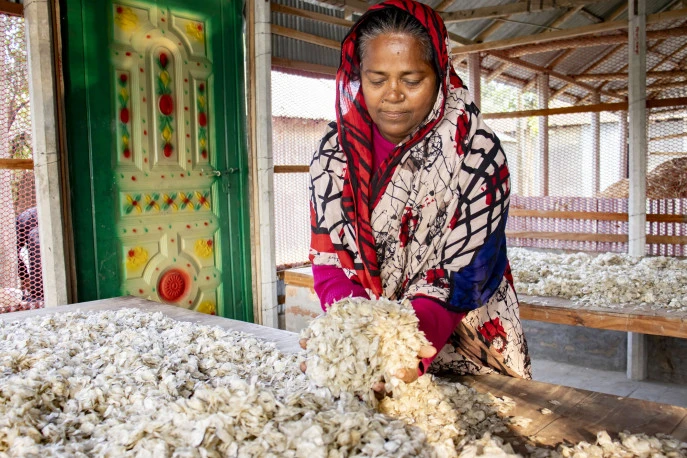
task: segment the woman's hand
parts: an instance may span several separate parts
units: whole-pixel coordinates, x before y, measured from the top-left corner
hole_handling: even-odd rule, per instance
[[[417,380],[419,376],[419,368],[420,360],[432,357],[438,352],[435,347],[429,345],[427,346],[422,346],[418,353],[418,365],[414,368],[403,368],[398,370],[394,375],[397,378],[406,383],[411,383]],[[380,400],[387,395],[384,382],[383,380],[372,385],[372,389],[375,393],[375,397]]]
[[[300,347],[305,350],[307,347],[307,343],[308,339],[300,339],[299,342]],[[301,371],[304,373],[306,372],[307,366],[305,362],[301,362],[300,367]]]

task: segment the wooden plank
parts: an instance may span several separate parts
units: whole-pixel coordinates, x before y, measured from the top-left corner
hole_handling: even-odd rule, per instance
[[[23,16],[23,8],[24,10],[23,4],[15,3],[10,2],[5,0],[0,0],[0,13],[2,13],[13,16]]]
[[[34,163],[32,159],[0,159],[0,169],[19,170],[33,170],[34,166]]]
[[[595,212],[573,211],[558,211],[536,210],[510,207],[509,212],[509,217],[536,217],[543,218],[566,219],[596,220],[609,221],[628,221],[628,213],[622,213]],[[687,215],[653,214],[646,214],[647,221],[652,222],[677,223],[687,223]]]
[[[554,448],[562,442],[576,443],[583,441],[594,443],[598,432],[604,430],[616,437],[619,432],[628,431],[634,434],[643,433],[651,435],[670,433],[676,438],[683,441],[687,438],[687,431],[681,427],[687,417],[687,409],[680,407],[605,394],[585,390],[491,374],[484,376],[450,376],[449,380],[459,382],[483,393],[489,393],[498,397],[508,396],[517,404],[508,414],[532,419],[531,423],[521,426],[512,426],[510,432],[498,434],[509,442],[524,442],[541,447]],[[519,444],[516,451],[528,455],[527,450]],[[552,414],[544,415],[540,412],[544,408],[551,410]],[[557,401],[559,405],[553,404],[549,401]]]
[[[593,328],[683,338],[687,338],[687,313],[673,311],[661,308],[654,310],[646,306],[622,307],[597,307],[581,305],[565,298],[531,296],[519,294],[521,319]]]
[[[628,234],[610,234],[588,233],[566,232],[510,231],[506,231],[507,238],[519,238],[549,240],[576,241],[590,241],[616,243],[624,243],[628,241]],[[678,245],[687,244],[687,236],[670,236],[646,235],[646,244],[676,244]]]
[[[303,32],[293,29],[273,24],[271,26],[271,33],[277,35],[286,37],[329,48],[339,50],[342,44],[338,41]]]
[[[490,51],[507,48],[564,39],[579,36],[628,28],[628,22],[624,20],[619,20],[584,26],[512,38],[464,46],[462,47],[455,47],[451,50],[452,54],[464,54],[476,52]],[[665,21],[683,18],[687,15],[687,7],[682,9],[650,15],[646,16],[646,23],[651,24]]]
[[[295,270],[288,270],[284,272],[284,280],[285,284],[296,286],[305,287],[312,289],[314,288],[314,284],[312,272],[311,268],[307,268],[307,270],[303,269]]]
[[[538,239],[549,240],[582,241],[611,242],[612,243],[620,243],[627,242],[629,236],[621,234],[600,234],[586,233],[564,232],[512,231],[506,231],[506,237],[511,238]]]
[[[626,102],[620,102],[616,103],[605,103],[554,108],[526,110],[510,112],[492,113],[483,113],[484,119],[503,119],[518,118],[536,116],[550,116],[563,114],[586,113],[613,111],[626,111],[628,106]]]
[[[274,173],[309,173],[309,165],[274,165]]]
[[[483,113],[484,119],[505,119],[538,116],[548,116],[564,114],[601,112],[606,111],[626,111],[628,106],[627,102],[619,102],[615,103],[605,103],[565,107],[544,109],[526,110],[510,112],[494,113]],[[647,100],[646,103],[647,108],[672,107],[684,106],[687,105],[687,97],[676,97],[678,98],[657,99]]]
[[[279,4],[280,3],[271,2],[270,6],[272,12],[293,15],[309,19],[311,19],[330,24],[343,26],[349,28],[354,24],[353,22],[339,17],[314,12],[302,9]]]

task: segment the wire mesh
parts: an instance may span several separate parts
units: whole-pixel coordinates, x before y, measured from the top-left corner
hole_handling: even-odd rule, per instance
[[[275,165],[294,165],[309,166],[314,152],[325,132],[327,125],[335,119],[334,107],[335,91],[334,79],[290,74],[273,70],[272,75],[272,131],[273,159]],[[309,173],[305,170],[297,173],[275,173],[274,182],[275,208],[275,238],[276,260],[278,268],[287,268],[307,262],[310,238],[309,185]]]
[[[31,122],[29,106],[27,55],[24,22],[24,18],[0,14],[0,159],[10,159],[0,169],[0,313],[43,307],[43,284],[42,279],[34,178],[33,170],[16,160],[32,159],[31,133]]]
[[[517,216],[518,210],[555,211],[627,214],[629,193],[628,111],[608,111],[488,120],[488,124],[500,135],[509,160],[513,196],[511,207]],[[647,254],[683,256],[687,253],[687,224],[680,222],[687,208],[687,131],[685,98],[687,90],[687,38],[683,20],[652,24],[647,27],[646,72],[647,96]],[[519,109],[574,107],[625,101],[628,94],[628,55],[627,32],[622,30],[564,41],[500,51],[501,55],[521,59],[523,66],[513,64],[502,73],[506,86],[509,78],[527,81],[523,84],[510,84],[515,91],[521,91]],[[627,252],[628,222],[619,220],[571,219],[569,215],[563,218],[518,216],[509,218],[508,230],[524,237],[511,239],[511,245],[564,249]],[[532,62],[549,72],[549,99],[547,105],[522,103],[527,91],[537,91],[537,74],[533,71]],[[485,113],[517,111],[502,97],[492,101],[495,92],[482,90],[482,106]],[[491,65],[491,79],[498,56],[483,59]]]

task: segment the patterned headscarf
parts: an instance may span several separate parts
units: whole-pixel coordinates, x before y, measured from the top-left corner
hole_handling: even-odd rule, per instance
[[[312,224],[311,259],[315,264],[338,265],[374,295],[394,298],[417,294],[433,297],[445,303],[448,299],[450,285],[457,283],[449,277],[462,266],[453,261],[465,254],[472,258],[477,248],[466,242],[460,244],[462,253],[454,253],[458,245],[447,251],[445,245],[461,217],[461,207],[471,195],[460,196],[486,180],[490,197],[490,206],[501,207],[489,221],[480,222],[480,231],[495,232],[507,204],[507,170],[498,139],[484,126],[493,155],[500,151],[500,158],[483,157],[462,161],[470,151],[475,128],[482,128],[481,118],[450,62],[448,34],[442,19],[430,6],[410,0],[390,0],[371,7],[351,29],[342,44],[340,65],[337,75],[336,123],[326,135],[311,165],[311,208]],[[429,34],[440,84],[437,99],[426,120],[399,145],[382,164],[378,174],[373,168],[372,138],[373,124],[365,103],[360,82],[360,64],[357,49],[360,28],[371,14],[385,8],[396,8],[407,12],[419,21]],[[448,191],[451,201],[425,205],[413,200],[419,196],[407,189],[419,174],[426,174],[425,178],[443,181],[438,192]],[[419,240],[417,230],[434,219],[431,232],[437,240]],[[431,154],[442,154],[441,160],[432,161]],[[477,167],[473,172],[465,173],[464,166]],[[437,218],[443,219],[439,228]],[[493,175],[503,178],[491,180]]]

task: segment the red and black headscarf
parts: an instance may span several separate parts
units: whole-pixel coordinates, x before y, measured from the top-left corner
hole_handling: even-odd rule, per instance
[[[390,0],[373,6],[356,22],[342,42],[341,61],[336,77],[337,87],[336,110],[339,143],[346,156],[348,167],[344,185],[342,202],[345,214],[355,229],[362,266],[347,265],[346,259],[350,257],[348,253],[338,253],[343,266],[357,271],[358,280],[377,295],[381,295],[382,288],[373,232],[370,223],[372,209],[383,193],[392,175],[393,170],[406,150],[425,137],[443,117],[443,104],[438,114],[426,120],[409,139],[397,147],[381,166],[382,175],[375,175],[372,164],[372,120],[368,112],[361,89],[359,52],[357,48],[360,27],[375,13],[387,8],[396,8],[406,12],[419,21],[430,37],[435,61],[433,67],[439,71],[437,78],[440,83],[438,98],[445,101],[449,84],[455,87],[463,87],[462,82],[450,64],[447,30],[439,14],[427,5],[411,0]]]

